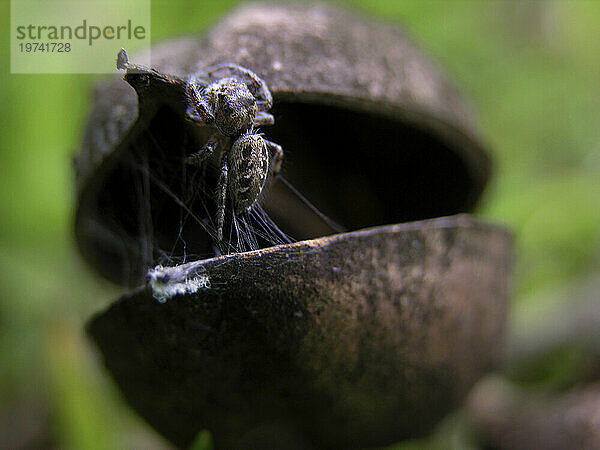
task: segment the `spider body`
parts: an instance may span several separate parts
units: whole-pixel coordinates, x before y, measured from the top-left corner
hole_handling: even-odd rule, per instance
[[[249,213],[254,205],[259,199],[271,172],[275,176],[279,171],[284,151],[279,145],[267,140],[260,134],[256,132],[255,127],[274,124],[274,117],[267,112],[272,106],[272,96],[264,81],[251,71],[235,64],[222,64],[210,68],[207,72],[209,82],[203,77],[191,77],[187,85],[187,93],[191,104],[190,117],[201,125],[213,128],[213,132],[204,146],[200,151],[188,157],[187,162],[191,164],[200,164],[217,151],[220,156],[220,172],[217,190],[217,241],[222,242],[227,196],[231,198],[235,214]],[[270,155],[274,156],[272,165]]]
[[[222,248],[223,229],[228,195],[232,202],[234,214],[248,214],[259,199],[270,175],[276,176],[280,169],[283,153],[281,146],[266,139],[256,131],[256,127],[274,124],[274,117],[267,112],[272,106],[273,102],[272,96],[265,82],[252,71],[236,64],[218,64],[189,78],[185,84],[185,90],[189,103],[186,113],[188,119],[200,126],[205,126],[212,130],[206,143],[200,150],[185,159],[188,164],[199,165],[213,155],[218,155],[220,159],[220,169],[216,196],[217,204],[217,243]],[[117,67],[131,73],[161,77],[170,82],[169,78],[152,69],[130,63],[125,50],[120,50],[116,63]]]
[[[206,89],[201,95],[209,100],[209,106],[212,110],[207,118],[208,123],[214,123],[214,125],[224,136],[235,137],[245,130],[249,124],[253,124],[258,110],[255,98],[248,89],[246,85],[232,78],[226,78],[210,85]]]
[[[233,143],[228,158],[231,164],[229,179],[229,191],[238,214],[248,211],[256,201],[265,185],[269,174],[269,153],[264,139],[259,134],[248,133],[241,136]]]

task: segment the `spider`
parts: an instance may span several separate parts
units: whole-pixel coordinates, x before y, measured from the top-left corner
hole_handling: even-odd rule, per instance
[[[220,155],[220,171],[217,188],[217,241],[222,243],[227,193],[231,197],[236,214],[249,213],[253,206],[257,202],[269,176],[269,171],[275,177],[280,171],[283,154],[281,146],[264,138],[255,128],[262,125],[271,125],[275,122],[273,116],[267,112],[272,106],[272,96],[266,84],[260,77],[250,70],[235,64],[219,64],[207,69],[208,78],[216,81],[208,82],[200,77],[192,76],[187,83],[186,89],[191,105],[187,113],[192,119],[212,128],[213,132],[201,150],[185,159],[188,164],[200,164],[215,153]],[[270,152],[273,156],[272,170],[270,168]]]
[[[283,151],[280,145],[265,139],[254,127],[274,124],[274,117],[267,112],[272,106],[273,102],[272,96],[265,82],[252,71],[236,64],[229,63],[215,65],[196,75],[191,76],[185,84],[185,90],[190,104],[186,112],[189,120],[213,129],[205,145],[197,152],[185,158],[188,164],[199,165],[214,154],[220,154],[220,172],[217,189],[217,240],[220,247],[222,243],[227,194],[232,198],[235,214],[248,214],[258,200],[265,185],[270,173],[275,176],[279,173],[283,156]],[[116,65],[118,69],[123,69],[130,73],[139,73],[167,79],[163,74],[147,67],[130,63],[124,48],[117,55]],[[274,157],[271,169],[269,151]]]

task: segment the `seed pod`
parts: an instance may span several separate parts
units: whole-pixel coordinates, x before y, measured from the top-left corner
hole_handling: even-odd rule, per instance
[[[148,286],[126,295],[92,319],[87,327],[126,398],[149,423],[178,446],[186,447],[201,429],[211,429],[217,448],[355,448],[379,446],[428,433],[441,417],[458,405],[474,382],[500,358],[505,322],[511,239],[504,229],[461,214],[472,210],[490,174],[490,161],[472,125],[466,107],[444,76],[396,29],[328,5],[242,5],[204,35],[167,42],[153,49],[153,65],[164,75],[151,79],[129,79],[139,97],[120,79],[99,88],[78,161],[77,239],[83,254],[103,275],[125,284],[141,283],[149,253],[140,243],[151,228],[158,242],[170,245],[175,235],[194,245],[194,253],[209,252],[213,242],[203,229],[182,223],[179,211],[167,209],[182,179],[173,176],[159,189],[148,188],[148,205],[132,200],[146,185],[131,185],[130,167],[145,167],[144,174],[175,173],[186,153],[201,147],[208,137],[185,122],[185,94],[180,85],[189,75],[219,63],[232,62],[250,69],[265,80],[274,97],[275,126],[263,129],[266,138],[282,145],[286,154],[281,173],[322,211],[351,232],[330,236],[331,229],[276,180],[260,203],[279,225],[302,242],[157,269],[151,276],[160,286],[160,305]],[[136,222],[141,208],[153,210],[152,223]],[[207,170],[208,185],[214,186],[216,175]]]

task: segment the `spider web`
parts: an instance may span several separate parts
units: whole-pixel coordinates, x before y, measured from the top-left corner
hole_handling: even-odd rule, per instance
[[[269,186],[274,183],[280,183],[307,205],[311,214],[316,214],[324,220],[328,220],[281,175],[276,178],[270,177],[259,199],[247,214],[237,215],[228,191],[222,242],[217,241],[216,194],[220,161],[214,158],[205,161],[199,165],[185,164],[186,157],[196,152],[205,138],[200,129],[198,135],[189,132],[187,126],[166,113],[159,113],[144,133],[138,137],[121,161],[125,173],[120,175],[129,186],[128,199],[122,207],[126,219],[121,219],[130,236],[135,236],[135,245],[139,261],[147,271],[158,265],[173,266],[218,255],[250,251],[275,245],[291,243],[297,239],[279,226],[262,204],[263,199],[269,195]]]
[[[309,214],[315,214],[329,226],[330,222],[311,203],[280,175],[275,180],[271,173],[258,199],[241,214],[237,214],[233,205],[230,186],[225,186],[225,221],[217,219],[217,213],[222,210],[217,204],[217,189],[223,152],[214,152],[210,158],[197,165],[185,164],[190,156],[198,153],[209,139],[211,130],[202,125],[202,120],[186,120],[181,117],[181,111],[175,112],[165,103],[144,129],[121,155],[116,175],[107,183],[113,197],[108,199],[107,220],[114,225],[111,231],[116,240],[126,243],[116,251],[131,256],[121,263],[125,267],[135,268],[128,276],[129,282],[139,277],[141,267],[149,277],[149,270],[156,266],[173,266],[218,255],[250,251],[275,245],[294,242],[294,238],[277,225],[262,205],[262,200],[268,193],[269,184],[279,180],[308,208]],[[213,81],[224,79],[219,74],[239,79],[259,90],[253,94],[270,108],[272,102],[271,95],[263,81],[247,69],[231,64],[214,66],[198,78],[200,87],[206,87],[205,79]],[[152,78],[156,96],[161,89],[170,89],[175,97],[177,88],[182,88],[181,83],[175,85],[153,69],[130,63],[124,50],[120,50],[117,60],[117,68],[125,69],[131,86],[146,86]],[[188,119],[195,118],[196,107],[187,109]],[[156,281],[163,276],[154,271]],[[333,226],[332,231],[340,231]]]

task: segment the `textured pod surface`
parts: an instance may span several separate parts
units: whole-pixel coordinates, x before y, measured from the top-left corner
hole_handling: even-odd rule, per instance
[[[217,448],[291,448],[292,440],[300,448],[358,448],[383,445],[428,432],[440,417],[456,406],[473,383],[500,358],[506,311],[508,270],[510,265],[509,238],[505,230],[461,215],[423,222],[380,227],[252,252],[190,263],[208,279],[210,287],[193,295],[178,295],[159,305],[148,288],[125,296],[91,320],[88,329],[126,398],[150,424],[179,446],[187,446],[198,431],[207,428],[212,431]]]
[[[179,446],[187,446],[199,430],[209,428],[218,448],[355,448],[385,445],[404,438],[426,434],[446,412],[458,405],[470,387],[500,356],[505,322],[510,245],[506,231],[463,215],[432,219],[470,211],[484,188],[491,166],[468,117],[467,108],[439,70],[397,29],[329,5],[244,4],[200,37],[183,38],[155,47],[151,58],[156,77],[126,75],[100,86],[76,163],[78,183],[76,237],[84,257],[103,275],[122,284],[139,285],[154,260],[153,248],[170,249],[169,257],[200,255],[197,260],[169,271],[193,271],[198,276],[160,294],[166,304],[157,304],[149,287],[124,296],[89,322],[88,330],[125,397],[151,425]],[[185,79],[200,69],[226,62],[238,63],[264,78],[274,96],[275,126],[259,130],[285,150],[282,174],[323,213],[352,232],[325,237],[332,230],[275,179],[260,202],[277,225],[301,242],[210,259],[213,242],[200,225],[213,211],[193,222],[181,219],[206,210],[212,196],[181,205],[192,178],[181,163],[209,138],[186,120]],[[214,188],[218,173],[207,163],[201,179]]]
[[[161,220],[151,224],[135,222],[140,213],[131,168],[131,157],[150,162],[150,169],[155,172],[184,159],[185,152],[197,151],[207,136],[198,136],[183,119],[186,104],[180,83],[192,73],[218,63],[234,62],[252,70],[265,80],[274,95],[275,126],[263,129],[267,138],[282,145],[286,154],[282,173],[323,212],[350,230],[371,226],[431,218],[471,211],[489,176],[490,164],[471,123],[466,106],[439,70],[396,28],[329,5],[244,4],[202,35],[167,42],[152,49],[152,66],[174,77],[140,95],[139,105],[133,89],[119,78],[99,86],[77,162],[77,190],[76,239],[85,258],[101,273],[112,280],[131,285],[139,283],[149,262],[141,237],[150,224],[158,239],[178,233],[179,212],[163,206],[170,201],[161,191],[152,193],[151,205]],[[263,204],[268,213],[296,239],[315,238],[331,231],[294,204],[286,190],[274,183]],[[197,255],[211,253],[212,240],[190,224],[180,233],[187,242],[195,242]],[[163,179],[170,192],[177,192],[180,175]],[[160,144],[161,151],[139,156],[151,145]],[[196,144],[193,149],[184,149],[185,142]],[[168,249],[173,242],[159,242]]]

